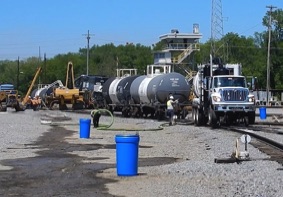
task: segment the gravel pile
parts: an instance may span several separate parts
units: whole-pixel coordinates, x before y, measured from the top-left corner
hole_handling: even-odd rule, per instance
[[[110,179],[116,181],[106,184],[109,196],[194,196],[208,197],[215,196],[239,196],[278,197],[283,195],[283,167],[279,164],[269,160],[267,156],[248,144],[248,150],[251,160],[239,163],[214,163],[215,158],[229,158],[234,150],[236,141],[241,135],[216,129],[211,129],[207,127],[195,127],[191,125],[180,124],[173,126],[164,126],[163,130],[155,129],[165,122],[146,119],[129,119],[114,117],[113,130],[98,130],[91,127],[91,137],[87,139],[80,139],[77,132],[72,136],[65,139],[70,144],[95,144],[111,145],[115,144],[115,134],[135,134],[137,131],[140,136],[138,176],[128,177],[119,177],[116,173],[116,168],[109,168],[96,174],[96,178]],[[0,148],[0,171],[11,169],[11,167],[1,165],[1,160],[28,157],[34,157],[37,149],[22,149],[21,147],[26,146],[37,140],[43,133],[48,132],[51,126],[47,124],[42,124],[42,119],[61,122],[63,127],[69,130],[79,131],[79,118],[90,118],[90,114],[79,114],[50,111],[27,111],[16,113],[12,111],[1,113]],[[88,157],[84,162],[96,164],[116,164],[116,149],[104,149],[85,151],[73,151],[72,154]],[[101,123],[110,122],[110,117],[101,116]],[[240,143],[240,148],[244,151],[244,145]],[[121,128],[127,128],[134,131],[128,131]],[[63,117],[68,117],[65,121]]]

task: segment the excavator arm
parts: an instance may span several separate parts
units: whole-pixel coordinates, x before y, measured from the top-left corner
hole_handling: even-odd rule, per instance
[[[24,98],[22,102],[22,106],[23,105],[25,106],[27,103],[29,99],[29,96],[35,83],[37,78],[38,78],[39,75],[42,70],[42,68],[40,67],[38,67],[32,82]]]
[[[66,79],[65,87],[69,89],[73,89],[75,88],[74,73],[73,68],[73,64],[72,62],[68,62],[67,70]]]

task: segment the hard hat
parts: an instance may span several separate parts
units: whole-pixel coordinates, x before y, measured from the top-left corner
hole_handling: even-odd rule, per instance
[[[169,98],[172,100],[175,98],[171,95]]]

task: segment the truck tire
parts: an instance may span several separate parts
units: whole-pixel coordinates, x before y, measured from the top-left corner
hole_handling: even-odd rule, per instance
[[[210,127],[215,128],[219,126],[219,123],[216,115],[213,109],[210,108],[209,111],[208,118],[208,122],[209,126],[212,126]]]
[[[203,122],[203,115],[198,108],[195,110],[195,125],[197,126],[201,126]]]
[[[192,108],[192,119],[194,123],[196,118],[195,115],[195,108]]]
[[[248,115],[248,123],[250,124],[254,124],[255,122],[255,112],[249,112]]]
[[[249,116],[245,116],[244,119],[244,123],[247,128],[249,125]]]

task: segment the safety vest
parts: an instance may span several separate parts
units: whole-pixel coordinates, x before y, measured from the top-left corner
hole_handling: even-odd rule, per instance
[[[167,109],[173,109],[172,102],[172,100],[168,100],[167,103]]]

